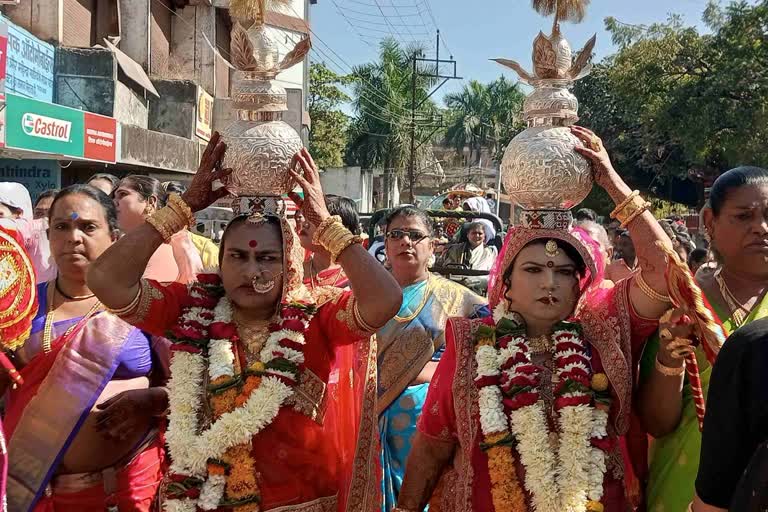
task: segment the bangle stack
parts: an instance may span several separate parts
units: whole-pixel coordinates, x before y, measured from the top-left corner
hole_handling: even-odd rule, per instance
[[[358,243],[362,243],[362,237],[353,235],[351,231],[344,226],[340,216],[331,216],[323,221],[318,227],[313,239],[313,244],[321,246],[327,250],[331,256],[331,264],[335,264],[342,252],[352,245]]]
[[[128,316],[134,312],[138,305],[141,299],[143,287],[142,289],[141,283],[137,292],[133,300],[126,306],[122,308],[117,309],[113,309],[109,308],[108,311],[113,314],[119,317],[124,317]]]
[[[611,212],[610,217],[621,222],[621,228],[625,228],[645,211],[650,208],[651,204],[643,199],[639,194],[639,191],[635,190]]]
[[[190,207],[187,204],[178,194],[171,194],[165,207],[161,209],[145,220],[153,226],[163,238],[164,242],[168,242],[173,235],[187,227],[192,227],[195,222],[195,218]]]
[[[657,356],[655,363],[655,367],[662,375],[670,377],[677,377],[682,376],[685,372],[686,367],[684,363],[681,367],[677,368],[669,367],[663,364],[659,361]]]
[[[647,296],[653,300],[663,303],[671,303],[671,299],[668,295],[664,295],[658,292],[649,286],[645,281],[642,275],[642,271],[636,274],[635,281],[641,291]]]

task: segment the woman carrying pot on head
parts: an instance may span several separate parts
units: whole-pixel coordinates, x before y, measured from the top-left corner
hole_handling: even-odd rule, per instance
[[[304,199],[293,196],[307,218],[318,227],[317,241],[340,263],[351,283],[352,291],[326,287],[313,291],[303,284],[303,251],[281,204],[272,196],[250,202],[248,212],[231,220],[222,237],[220,274],[201,274],[193,284],[163,283],[141,277],[156,248],[194,221],[194,212],[202,210],[228,193],[216,183],[227,179],[231,170],[220,168],[227,147],[214,132],[189,189],[182,196],[172,195],[168,203],[104,253],[88,274],[89,282],[103,302],[132,324],[155,334],[173,332],[169,390],[170,412],[166,437],[171,465],[163,495],[165,510],[300,510],[372,512],[379,507],[379,481],[373,468],[378,455],[375,425],[375,345],[370,336],[396,314],[402,295],[394,279],[364,250],[359,239],[343,226],[339,218],[328,215],[317,168],[306,149],[296,155],[288,172],[304,190]],[[337,375],[336,348],[354,345],[356,353],[353,384],[330,396],[328,385]],[[350,404],[345,411],[339,411],[339,403]]]
[[[486,300],[461,285],[429,272],[430,261],[433,257],[433,223],[423,211],[411,206],[405,206],[392,211],[387,218],[385,233],[386,251],[392,274],[403,289],[403,302],[397,315],[378,331],[378,408],[384,475],[382,512],[388,512],[396,504],[404,473],[406,460],[411,448],[411,440],[416,430],[416,422],[422,410],[429,385],[445,345],[444,331],[449,317],[488,316]]]
[[[556,512],[583,510],[617,512],[626,510],[631,500],[624,482],[630,479],[631,468],[624,464],[621,439],[628,429],[632,395],[633,357],[639,355],[646,337],[656,329],[658,319],[668,308],[665,254],[655,243],[671,244],[643,200],[622,181],[598,138],[585,128],[571,127],[572,132],[592,149],[575,148],[592,163],[595,182],[606,190],[617,205],[615,216],[629,228],[638,244],[641,272],[607,290],[594,287],[602,281],[594,261],[602,256],[598,246],[580,229],[547,229],[525,224],[510,231],[492,275],[489,298],[495,318],[482,320],[450,319],[446,332],[446,350],[435,375],[418,426],[399,501],[400,511],[420,511],[432,497],[441,510],[527,511]],[[540,211],[523,217],[546,221],[539,225],[562,225],[570,212]]]
[[[111,199],[101,191],[87,185],[75,185],[59,192],[50,208],[50,245],[58,270],[56,278],[37,287],[39,311],[32,324],[31,335],[15,353],[15,361],[24,381],[23,385],[8,391],[4,420],[9,446],[8,504],[13,511],[100,512],[112,507],[131,512],[151,511],[161,478],[164,450],[156,429],[168,406],[165,384],[167,374],[161,362],[163,358],[146,335],[105,310],[86,282],[86,274],[91,265],[118,237],[116,210]]]
[[[722,324],[727,335],[755,320],[768,316],[768,223],[768,170],[754,167],[740,167],[722,174],[713,184],[708,207],[703,212],[704,225],[720,266],[713,272],[698,272],[696,276],[706,299]],[[701,447],[701,437],[690,386],[685,376],[684,360],[676,355],[678,338],[674,336],[659,340],[659,336],[650,340],[642,358],[638,408],[643,425],[654,438],[650,453],[650,474],[647,494],[649,511],[661,506],[666,510],[684,510],[692,500]],[[712,369],[702,350],[696,350],[703,391],[706,398]],[[673,326],[661,325],[660,332]],[[658,368],[673,368],[663,372]]]
[[[114,200],[117,207],[119,226],[124,233],[132,232],[158,210],[165,207],[169,196],[158,179],[147,176],[133,175],[122,179],[114,192]],[[189,230],[185,229],[175,235],[157,248],[145,270],[145,277],[163,282],[190,282],[195,280],[195,276],[203,270],[202,258],[191,239]]]

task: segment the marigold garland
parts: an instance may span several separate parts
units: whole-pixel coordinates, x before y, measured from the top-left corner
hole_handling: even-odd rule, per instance
[[[259,512],[261,497],[251,447],[251,437],[272,422],[298,382],[303,362],[304,335],[316,310],[313,304],[286,303],[280,306],[280,319],[270,327],[260,358],[242,372],[236,364],[234,344],[239,341],[236,324],[232,321],[232,308],[217,276],[201,275],[198,282],[191,285],[188,302],[183,313],[167,335],[172,342],[171,380],[169,384],[169,398],[171,409],[166,437],[171,458],[171,481],[164,505],[166,512],[193,512],[197,509],[210,510],[227,507],[236,512]],[[207,392],[213,420],[211,426],[198,434],[201,405],[200,400],[206,367],[209,381]]]
[[[593,374],[588,346],[582,341],[580,327],[576,324],[562,322],[556,326],[554,334],[556,374],[553,379],[559,441],[557,448],[550,446],[548,422],[538,392],[541,368],[533,364],[524,330],[501,308],[494,310],[495,326],[481,325],[476,332],[475,358],[477,363],[476,385],[478,389],[481,428],[483,433],[482,447],[487,453],[493,503],[496,512],[527,511],[526,500],[517,478],[514,455],[510,445],[513,438],[517,443],[517,449],[526,472],[524,484],[531,496],[531,508],[538,512],[580,512],[586,510],[601,511],[605,465],[605,450],[610,444],[606,429],[610,397],[605,374]]]

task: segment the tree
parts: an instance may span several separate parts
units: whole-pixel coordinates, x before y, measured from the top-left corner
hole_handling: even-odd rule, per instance
[[[608,17],[605,24],[619,48],[618,52],[596,65],[592,75],[575,84],[575,91],[581,102],[581,122],[595,129],[604,139],[619,169],[629,181],[662,197],[694,205],[699,199],[688,177],[692,173],[714,175],[741,163],[764,164],[768,159],[768,150],[765,145],[768,98],[768,47],[765,30],[768,25],[768,0],[762,0],[755,6],[739,0],[720,10],[710,1],[703,18],[712,31],[711,35],[700,35],[695,28],[685,26],[679,17],[671,16],[666,22],[645,26],[630,26]]]
[[[351,100],[341,87],[350,84],[350,78],[336,74],[323,63],[311,63],[310,72],[308,107],[312,125],[309,135],[309,147],[314,159],[320,168],[335,167],[340,167],[344,165],[344,154],[348,140],[349,117],[338,108]]]
[[[414,54],[422,55],[421,47],[410,46],[403,48],[395,40],[387,39],[381,43],[378,61],[354,68],[353,104],[356,114],[350,128],[350,141],[347,151],[348,162],[367,168],[379,168],[388,173],[403,175],[410,161],[412,82],[412,58]],[[434,157],[431,157],[430,130],[417,123],[416,136],[417,144],[421,144],[416,155],[416,171],[433,166]],[[427,98],[434,80],[418,73],[416,79],[416,104],[423,103],[419,110],[420,119],[437,113],[434,103]],[[424,71],[423,66],[418,69]]]
[[[496,161],[500,160],[504,148],[514,136],[522,130],[523,126],[520,113],[525,96],[517,84],[502,77],[486,85],[471,80],[460,92],[446,95],[444,101],[448,110],[448,123],[445,135],[446,142],[462,154],[465,148],[469,149],[469,165],[479,165],[483,148],[491,152]]]

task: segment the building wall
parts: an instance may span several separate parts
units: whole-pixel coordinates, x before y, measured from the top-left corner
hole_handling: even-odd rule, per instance
[[[163,76],[168,69],[169,63],[173,11],[171,0],[152,0],[150,4],[151,11],[150,30],[150,66],[149,73],[154,76]]]
[[[94,28],[94,13],[96,9],[95,0],[63,0],[62,6],[63,8],[63,37],[62,44],[67,46],[82,47],[90,47],[92,44],[92,32]]]

